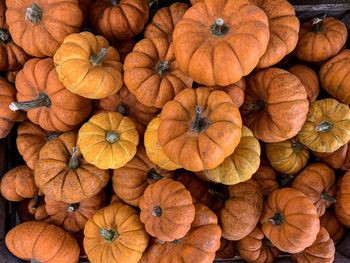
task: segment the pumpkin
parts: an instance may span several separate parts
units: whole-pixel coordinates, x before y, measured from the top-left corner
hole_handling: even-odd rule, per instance
[[[37,221],[42,221],[48,223],[50,223],[50,219],[46,212],[44,198],[41,196],[36,195],[34,198],[26,199],[24,199],[18,203],[17,212],[21,222],[32,221],[36,220]]]
[[[348,171],[338,182],[337,193],[336,197],[337,201],[334,206],[335,208],[335,213],[337,218],[341,223],[343,225],[346,227],[350,227],[350,203],[349,201],[350,193],[349,189],[350,185],[350,172]]]
[[[109,204],[116,203],[116,202],[123,203],[123,202],[114,192],[113,194],[110,198]]]
[[[162,179],[148,186],[140,200],[140,221],[145,224],[146,231],[151,235],[163,241],[172,241],[183,238],[188,232],[195,217],[195,208],[192,202],[192,198],[190,192],[179,182],[169,179]]]
[[[228,157],[217,167],[213,169],[203,171],[204,175],[211,181],[228,185],[233,185],[250,179],[254,173],[258,170],[260,163],[260,145],[258,140],[254,138],[253,134],[247,127],[243,126],[242,131],[242,136],[240,141],[233,154]]]
[[[347,143],[350,139],[350,110],[348,106],[330,98],[312,102],[305,122],[298,135],[298,141],[313,151],[320,152],[334,152]]]
[[[319,158],[325,163],[334,169],[350,170],[350,150],[349,145],[350,147],[350,140],[349,142],[341,147],[337,150],[333,152],[329,153],[320,153],[314,152],[315,155]]]
[[[162,240],[156,239],[154,244],[150,245],[142,257],[141,263],[146,263],[150,262],[154,263],[173,262],[182,263],[193,262],[210,263],[214,261],[215,257],[215,252],[219,249],[220,245],[221,230],[220,229],[217,218],[213,212],[204,205],[196,202],[195,208],[196,210],[194,220],[188,233],[182,238],[169,242],[165,242]]]
[[[103,35],[112,40],[115,39],[130,39],[142,31],[149,17],[149,11],[148,2],[145,0],[96,0],[90,8],[90,21],[92,25],[97,31],[98,33]]]
[[[225,91],[231,98],[232,101],[234,105],[238,108],[239,108],[243,105],[245,96],[246,82],[244,78],[242,78],[242,79],[235,83],[224,87],[218,86],[213,86],[214,89],[217,89]]]
[[[306,118],[309,104],[307,99],[307,95],[304,87],[297,77],[284,70],[277,68],[269,68],[257,72],[251,75],[247,80],[247,84],[244,104],[241,108],[242,117],[245,125],[251,129],[256,138],[268,143],[275,142],[280,142],[294,137],[300,130]]]
[[[58,137],[61,133],[53,132],[49,132],[44,130],[39,126],[34,124],[28,120],[26,120],[19,125],[17,129],[17,135],[16,142],[17,148],[20,154],[21,154],[27,165],[30,169],[34,170],[36,164],[39,158],[39,153],[41,149],[46,143],[46,142]]]
[[[32,221],[35,220],[33,213],[34,214],[32,207],[32,204],[30,207],[29,204],[32,199],[23,199],[23,200],[19,202],[17,208],[17,212],[20,222]]]
[[[6,199],[10,201],[20,201],[26,198],[31,198],[35,196],[38,192],[38,188],[35,184],[33,171],[25,165],[21,165],[10,170],[2,177],[1,182],[1,195]]]
[[[30,222],[26,222],[16,226],[9,231],[6,236],[5,241],[7,248],[17,257],[21,259],[28,260],[28,259],[32,262],[45,262],[49,263],[66,262],[76,263],[79,259],[79,247],[76,240],[67,232],[56,226],[41,222],[36,222],[32,221]]]
[[[268,18],[262,10],[246,0],[231,1],[225,0],[212,1],[205,0],[193,6],[184,14],[183,18],[175,27],[173,38],[176,59],[179,66],[182,70],[190,75],[195,82],[208,86],[212,86],[216,85],[225,86],[232,84],[240,80],[244,76],[248,75],[257,65],[260,59],[265,52],[269,39],[269,31]]]
[[[137,211],[129,206],[122,203],[114,203],[97,211],[89,221],[85,224],[84,234],[85,236],[83,242],[85,251],[90,261],[96,263],[105,263],[124,262],[137,263],[146,249],[148,244],[149,237],[144,228],[144,226],[140,221]]]
[[[153,39],[143,39],[136,44],[132,52],[127,55],[124,64],[124,80],[125,84],[131,93],[133,93],[140,102],[145,105],[161,108],[169,101],[173,99],[180,91],[188,87],[192,87],[193,80],[180,70],[176,61],[173,46],[166,38],[155,38]]]
[[[345,230],[344,226],[340,223],[332,209],[327,209],[323,215],[320,219],[320,225],[327,230],[327,231],[335,244],[337,244],[342,238],[344,236]]]
[[[170,43],[172,40],[172,35],[175,27],[178,22],[182,19],[184,14],[190,6],[187,3],[176,2],[168,7],[164,7],[158,10],[153,17],[151,22],[146,26],[144,33],[144,37],[149,39],[160,38],[166,38]]]
[[[292,257],[296,262],[301,263],[315,262],[324,263],[332,263],[334,262],[335,250],[334,242],[333,242],[325,228],[321,227],[319,232],[315,241],[312,245],[308,247],[304,250],[296,254],[293,254]]]
[[[138,132],[140,137],[142,137],[149,122],[156,116],[159,111],[156,107],[148,107],[139,102],[133,94],[124,86],[123,86],[120,91],[112,95],[102,99],[95,101],[94,108],[96,114],[102,111],[116,111],[125,116],[130,118],[134,123]]]
[[[314,70],[304,65],[300,64],[296,64],[289,68],[288,71],[299,78],[299,79],[305,88],[307,93],[307,99],[311,102],[315,101],[317,98],[320,92],[320,84],[319,80],[318,75]]]
[[[275,259],[279,256],[280,252],[277,248],[273,246],[271,242],[268,240],[259,226],[257,226],[251,233],[236,243],[238,252],[243,259],[249,262],[271,263],[275,261]]]
[[[270,36],[269,42],[266,50],[264,54],[260,59],[258,66],[260,68],[266,68],[276,64],[282,60],[283,58],[294,50],[298,42],[298,36],[300,25],[299,20],[296,16],[294,7],[286,0],[251,0],[251,2],[255,4],[265,12],[269,20]]]
[[[23,48],[26,53],[36,57],[52,57],[66,36],[74,32],[78,32],[83,20],[83,15],[78,5],[78,0],[45,0],[37,1],[29,0],[19,1],[6,0],[7,11],[6,12],[6,20],[9,30],[14,42],[19,46]]]
[[[27,111],[27,115],[30,120],[45,130],[50,131],[56,131],[65,132],[73,130],[77,126],[90,114],[91,108],[91,101],[74,94],[67,90],[59,80],[53,62],[52,58],[40,59],[35,58],[30,60],[25,64],[23,69],[19,72],[16,78],[17,100],[9,105],[10,109],[14,111],[23,110]]]
[[[349,67],[350,65],[350,50],[347,49],[342,51],[337,55],[326,62],[321,66],[319,76],[320,74],[320,80],[323,88],[330,94],[339,101],[346,104],[350,104],[350,85],[348,80],[347,80],[350,73]]]
[[[158,132],[158,140],[164,151],[170,160],[188,170],[196,172],[206,169],[213,169],[223,162],[225,158],[231,155],[237,146],[241,137],[242,129],[242,121],[239,112],[228,95],[222,91],[214,90],[210,88],[200,88],[196,89],[188,88],[179,93],[174,99],[166,104],[162,110],[160,117],[161,120]]]
[[[203,2],[203,0],[190,0],[190,3],[193,5],[199,2]]]
[[[84,158],[87,162],[92,164],[101,169],[116,169],[122,167],[133,158],[136,153],[138,142],[139,144],[139,137],[135,125],[130,118],[124,116],[117,112],[103,112],[93,116],[79,130],[77,143]]]
[[[263,208],[263,196],[259,186],[252,178],[250,180],[234,185],[228,187],[229,196],[225,203],[224,207],[221,211],[220,217],[222,232],[223,230],[222,237],[229,240],[239,240],[246,236],[254,229],[258,222]]]
[[[15,121],[20,117],[20,113],[18,112],[14,112],[10,110],[9,105],[15,100],[16,96],[16,91],[14,87],[4,79],[5,78],[0,77],[0,138],[3,138],[7,136],[10,132],[13,126]]]
[[[105,194],[106,193],[102,192],[96,195],[85,199],[77,203],[73,203],[69,204],[59,201],[54,200],[48,196],[45,196],[45,208],[47,213],[50,218],[50,223],[60,226],[64,229],[71,232],[78,232],[81,230],[83,230],[86,223],[94,214],[98,210],[104,206],[105,202]]]
[[[265,202],[263,211],[260,220],[264,234],[270,240],[272,244],[280,250],[290,253],[298,253],[311,245],[315,240],[320,228],[320,221],[318,217],[317,209],[313,205],[312,201],[307,198],[304,193],[296,189],[290,188],[286,188],[282,189],[278,189],[269,195]]]
[[[160,117],[158,116],[156,117],[150,121],[147,127],[146,131],[144,135],[144,143],[147,155],[152,162],[156,164],[160,167],[167,170],[175,170],[181,168],[181,166],[171,161],[166,155],[162,147],[159,143],[158,138],[158,133],[160,122]]]
[[[235,257],[236,253],[236,249],[235,242],[228,240],[224,238],[221,238],[221,242],[220,247],[216,252],[215,258],[224,259],[231,259]]]
[[[77,134],[72,132],[70,133],[64,133],[57,138],[47,142],[45,146],[40,150],[39,158],[34,171],[35,181],[37,185],[42,191],[46,195],[57,201],[62,201],[68,203],[76,203],[81,201],[86,198],[93,196],[100,192],[102,188],[104,188],[109,179],[109,172],[106,170],[101,170],[86,162],[83,158],[80,151],[76,148]]]
[[[113,170],[112,184],[114,191],[123,202],[133,206],[139,206],[139,201],[148,185],[153,183],[160,179],[167,178],[171,178],[174,176],[173,172],[162,169],[156,165],[149,159],[143,146],[139,144],[136,154],[133,159],[124,166],[118,169]]]
[[[29,58],[22,48],[18,46],[14,43],[8,30],[8,27],[5,20],[5,13],[6,11],[5,2],[1,0],[0,5],[0,71],[13,71],[20,70],[24,64]]]
[[[342,49],[346,42],[347,36],[348,35],[346,25],[341,21],[332,17],[319,16],[315,18],[310,21],[305,22],[301,24],[298,43],[295,50],[294,49],[294,54],[300,59],[306,61],[314,62],[318,62],[326,60],[334,56]]]
[[[336,179],[334,171],[326,165],[321,163],[313,163],[308,166],[300,173],[298,175],[293,182],[292,187],[297,189],[304,193],[313,203],[317,210],[320,218],[324,214],[326,209],[336,202],[335,196],[336,194],[336,187],[335,183]]]
[[[125,40],[121,40],[117,39],[119,40],[111,41],[112,46],[115,47],[118,52],[119,53],[121,62],[124,63],[126,57],[133,49],[136,43],[136,41],[135,39]]]
[[[282,173],[288,174],[292,174],[297,173],[305,167],[310,157],[310,153],[308,149],[299,142],[296,138],[292,138],[281,142],[273,143],[268,143],[265,145],[266,153],[269,162],[273,168]]]
[[[81,96],[92,99],[100,99],[116,93],[123,86],[122,66],[118,52],[114,47],[110,46],[107,40],[101,36],[96,36],[89,32],[82,32],[69,35],[64,40],[62,44],[53,57],[58,75],[64,86],[72,92]]]

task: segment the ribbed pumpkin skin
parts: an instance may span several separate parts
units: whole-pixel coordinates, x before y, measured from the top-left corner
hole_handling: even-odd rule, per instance
[[[325,228],[329,234],[335,244],[336,244],[341,240],[345,233],[345,228],[340,222],[337,218],[333,210],[332,209],[328,209],[320,219],[320,222],[321,226]]]
[[[67,232],[56,226],[41,222],[36,222],[32,221],[30,222],[26,222],[16,226],[7,233],[5,240],[7,248],[16,256],[25,260],[32,259],[37,261],[35,262],[45,262],[49,263],[66,262],[77,263],[79,259],[79,247],[77,241]]]
[[[254,229],[258,222],[262,211],[263,205],[263,196],[260,188],[258,184],[251,178],[250,180],[228,187],[229,195],[229,199],[225,203],[225,207],[221,211],[220,217],[222,232],[223,230],[222,236],[229,240],[239,240],[246,236]]]
[[[230,97],[234,105],[238,108],[239,108],[243,105],[245,96],[246,82],[244,78],[241,79],[235,83],[227,86],[221,87],[223,86],[212,86],[212,88],[225,91]]]
[[[344,145],[337,150],[333,152],[329,153],[320,153],[314,152],[314,154],[318,157],[325,163],[334,169],[350,170],[350,142],[348,142],[348,143]]]
[[[318,100],[311,103],[307,118],[303,126],[298,135],[298,141],[300,142],[312,151],[329,153],[337,150],[344,145],[350,140],[350,110],[348,106],[330,98],[328,99]]]
[[[313,204],[301,191],[291,188],[277,189],[271,194],[270,194],[265,202],[263,211],[260,220],[263,232],[275,247],[282,251],[290,253],[298,253],[311,245],[315,240],[320,228],[320,224],[317,211]],[[281,215],[282,220],[279,219]]]
[[[276,179],[278,175],[278,174],[271,166],[267,164],[261,163],[261,164],[257,171],[252,177],[259,185],[264,196],[268,196],[270,194],[275,190],[279,189],[280,187]]]
[[[137,263],[141,258],[142,254],[147,247],[149,239],[149,237],[144,228],[135,209],[122,203],[114,203],[101,209],[95,213],[91,219],[86,223],[84,231],[84,240],[83,242],[85,251],[90,261],[96,263],[107,263],[124,262]],[[104,237],[101,232],[102,230],[113,231],[114,233],[113,238]]]
[[[350,172],[348,171],[338,182],[337,197],[337,201],[335,204],[335,213],[338,220],[346,227],[350,227],[350,200],[349,202],[350,194]]]
[[[157,239],[155,240],[154,244],[150,245],[144,254],[141,260],[141,263],[166,263],[171,262],[182,263],[193,262],[210,263],[214,261],[215,257],[215,252],[219,249],[220,245],[221,230],[220,229],[217,218],[214,213],[205,206],[199,203],[196,203],[195,208],[196,208],[196,212],[194,220],[188,233],[181,239],[171,242],[167,242]]]
[[[320,70],[320,80],[323,88],[330,94],[339,101],[346,104],[350,104],[350,86],[349,82],[350,68],[349,70],[350,64],[350,50],[347,49],[340,52],[340,53],[323,64]]]

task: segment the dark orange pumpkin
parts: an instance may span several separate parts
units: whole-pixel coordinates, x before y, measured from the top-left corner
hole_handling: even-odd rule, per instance
[[[350,170],[350,140],[349,142],[334,152],[328,153],[322,153],[314,152],[315,155],[319,158],[325,163],[334,169]]]
[[[338,182],[337,193],[336,197],[337,201],[334,206],[335,208],[335,212],[336,216],[341,223],[346,227],[350,227],[350,171],[348,171]]]
[[[320,222],[321,226],[325,228],[329,234],[335,244],[336,244],[341,240],[345,233],[345,227],[340,223],[332,209],[327,209],[323,216],[320,218]]]

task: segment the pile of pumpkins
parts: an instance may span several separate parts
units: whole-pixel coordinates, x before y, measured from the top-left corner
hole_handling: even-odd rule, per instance
[[[212,262],[217,258],[232,258],[237,255],[249,262],[273,262],[278,255],[289,253],[296,262],[333,262],[336,243],[343,237],[345,227],[350,227],[350,138],[350,51],[345,48],[348,33],[345,25],[337,19],[323,15],[300,24],[293,7],[287,0],[191,0],[192,5],[178,2],[160,9],[150,18],[150,2],[143,0],[0,0],[0,69],[4,74],[0,81],[0,138],[6,137],[17,121],[17,148],[26,163],[8,171],[1,180],[1,195],[8,200],[17,202],[17,212],[22,222],[7,233],[6,245],[15,256],[32,262],[75,263],[83,256],[93,263],[127,262],[131,263]]]

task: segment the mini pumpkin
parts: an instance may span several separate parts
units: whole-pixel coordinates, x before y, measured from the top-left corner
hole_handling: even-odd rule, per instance
[[[40,152],[38,161],[34,171],[35,181],[42,192],[57,201],[62,201],[68,203],[76,203],[95,195],[100,192],[102,188],[106,185],[109,179],[109,172],[106,170],[101,170],[90,164],[85,161],[80,152],[76,147],[77,134],[72,132],[70,133],[64,133],[57,138],[47,142]]]
[[[85,251],[90,261],[96,263],[107,263],[122,262],[138,263],[141,258],[142,254],[147,248],[149,237],[144,228],[135,209],[123,203],[114,203],[97,211],[89,221],[85,225],[83,242]]]
[[[125,84],[128,88],[142,104],[159,108],[163,108],[164,104],[171,100],[182,90],[189,87],[192,87],[193,80],[180,70],[176,61],[173,46],[166,38],[153,38],[151,39],[143,39],[136,44],[132,52],[127,55],[124,64],[124,80]]]
[[[64,40],[62,44],[53,57],[58,75],[64,86],[72,92],[81,96],[92,99],[100,99],[116,93],[123,86],[122,67],[118,51],[113,47],[109,45],[108,41],[103,36],[96,36],[89,32],[82,32],[69,35]]]
[[[349,199],[350,195],[350,171],[349,171],[338,181],[338,185],[337,193],[336,197],[337,201],[334,206],[335,208],[335,213],[337,218],[341,223],[343,225],[346,227],[350,227],[350,203]]]
[[[220,217],[222,231],[222,235],[225,239],[232,240],[240,240],[249,234],[256,226],[259,220],[263,207],[263,196],[259,186],[252,178],[250,180],[228,187],[229,197],[226,201],[223,209],[221,210]]]
[[[245,125],[251,129],[256,138],[268,143],[275,142],[280,142],[291,138],[297,135],[306,119],[309,104],[307,99],[307,95],[304,87],[297,77],[284,70],[277,68],[270,68],[259,71],[248,78],[244,104],[241,108],[242,117]]]
[[[277,248],[282,251],[290,253],[297,253],[312,245],[315,240],[320,228],[320,221],[318,217],[317,209],[313,205],[312,201],[307,198],[304,193],[296,189],[290,188],[286,188],[282,189],[278,189],[269,195],[265,202],[264,207],[260,220],[264,234],[271,242]]]
[[[23,200],[19,205],[20,207],[22,206],[26,206],[21,208],[22,210],[22,216],[19,214],[22,220],[22,222],[25,221],[32,221],[34,220],[51,224],[51,221],[49,216],[46,211],[44,197],[42,196],[37,196],[37,195],[33,197],[35,198],[27,199]],[[27,213],[27,214],[31,215],[32,218],[29,220],[23,220],[23,213]],[[24,204],[21,203],[24,202]]]
[[[155,263],[169,262],[169,258],[173,262],[182,263],[193,262],[210,263],[214,261],[215,257],[215,252],[219,249],[220,245],[221,230],[220,229],[217,218],[213,212],[204,205],[196,202],[195,209],[195,218],[188,233],[183,238],[168,242],[158,239],[156,239],[152,245],[151,244],[142,257],[141,263],[146,263],[150,262]]]
[[[215,258],[224,259],[231,259],[235,257],[236,253],[236,249],[235,242],[233,241],[228,240],[224,238],[221,238],[220,247],[216,252]]]
[[[347,79],[350,74],[349,66],[350,68],[350,50],[347,49],[342,51],[337,55],[326,62],[321,66],[319,76],[320,74],[320,80],[323,88],[330,94],[339,101],[346,104],[350,104],[350,85]]]
[[[225,91],[230,97],[231,97],[232,101],[237,108],[239,108],[243,105],[245,96],[246,82],[244,78],[242,78],[242,79],[235,83],[224,87],[218,86],[213,86],[214,89],[217,89]]]
[[[166,178],[173,178],[173,172],[162,169],[156,165],[149,159],[143,146],[139,145],[137,152],[133,159],[124,166],[118,169],[113,170],[112,183],[113,188],[115,193],[126,203],[133,206],[139,206],[140,199],[143,195],[146,188],[151,184],[161,179]]]
[[[326,60],[336,55],[343,47],[345,45],[348,33],[347,30],[346,25],[341,21],[332,17],[319,16],[315,18],[310,21],[305,22],[301,24],[299,36],[299,40],[294,53],[299,59],[306,61],[314,62],[318,62]]]
[[[83,20],[83,14],[79,7],[77,0],[42,0],[38,1],[30,0],[19,1],[6,0],[7,11],[6,12],[6,21],[8,24],[11,35],[15,43],[24,49],[26,53],[36,57],[52,57],[66,36],[74,32],[78,32]]]
[[[231,155],[237,146],[241,137],[242,121],[239,112],[228,95],[222,91],[214,90],[210,88],[200,88],[196,89],[188,88],[179,93],[174,99],[166,104],[162,110],[160,117],[161,120],[158,132],[158,139],[165,153],[170,160],[188,170],[196,172],[206,169],[213,169],[223,162],[225,158]]]
[[[79,259],[79,247],[77,241],[67,232],[56,226],[41,222],[36,222],[32,221],[30,222],[26,222],[16,226],[7,233],[5,241],[7,247],[15,256],[24,260],[31,260],[31,262],[45,262],[49,263],[68,262],[77,263]]]
[[[74,94],[65,88],[58,78],[52,58],[40,59],[35,58],[30,60],[25,64],[23,69],[19,72],[16,78],[17,102],[11,103],[9,107],[14,111],[21,110],[27,111],[27,116],[33,123],[37,124],[45,130],[50,131],[57,131],[64,132],[71,131],[85,119],[90,114],[91,108],[91,104],[90,100],[84,98]]]
[[[133,158],[136,153],[138,142],[139,144],[139,137],[135,125],[130,118],[124,116],[117,112],[103,112],[93,116],[79,130],[77,143],[85,160],[90,163],[101,169],[116,169],[122,167]]]
[[[268,18],[262,10],[247,0],[230,1],[226,0],[213,1],[205,0],[191,7],[184,15],[182,20],[176,25],[173,35],[173,40],[177,62],[182,70],[190,75],[194,81],[207,86],[212,86],[216,85],[225,86],[232,84],[240,80],[244,76],[248,75],[257,65],[260,59],[265,52],[269,41],[269,29]]]
[[[145,224],[146,231],[151,235],[163,241],[167,241],[169,242],[183,238],[188,232],[195,217],[195,208],[192,202],[192,198],[190,192],[179,182],[169,179],[162,179],[148,186],[140,200],[140,210],[141,208],[140,218],[141,222]]]
[[[325,163],[334,169],[336,169],[349,170],[350,168],[350,140],[349,142],[341,147],[337,150],[333,152],[329,153],[322,153],[314,152],[315,155],[319,158]]]
[[[345,233],[345,227],[340,223],[332,209],[327,209],[323,216],[321,217],[320,218],[320,223],[322,227],[326,229],[335,244],[336,244],[341,240]]]
[[[96,0],[90,8],[90,21],[93,27],[101,34],[112,40],[115,39],[130,39],[142,31],[148,19],[149,13],[148,1],[144,0]]]
[[[303,126],[298,135],[298,141],[300,142],[313,151],[320,152],[334,152],[347,143],[350,139],[350,110],[348,106],[330,98],[311,102],[306,121]]]
[[[244,259],[249,262],[264,263],[273,263],[280,253],[280,251],[275,247],[272,244],[266,237],[261,229],[258,225],[252,232],[241,240],[237,241],[236,245],[240,256]]]
[[[282,173],[289,174],[293,174],[297,173],[305,167],[310,157],[310,153],[308,149],[303,145],[295,138],[284,141],[275,143],[268,143],[265,145],[266,153],[269,162],[273,168]]]

